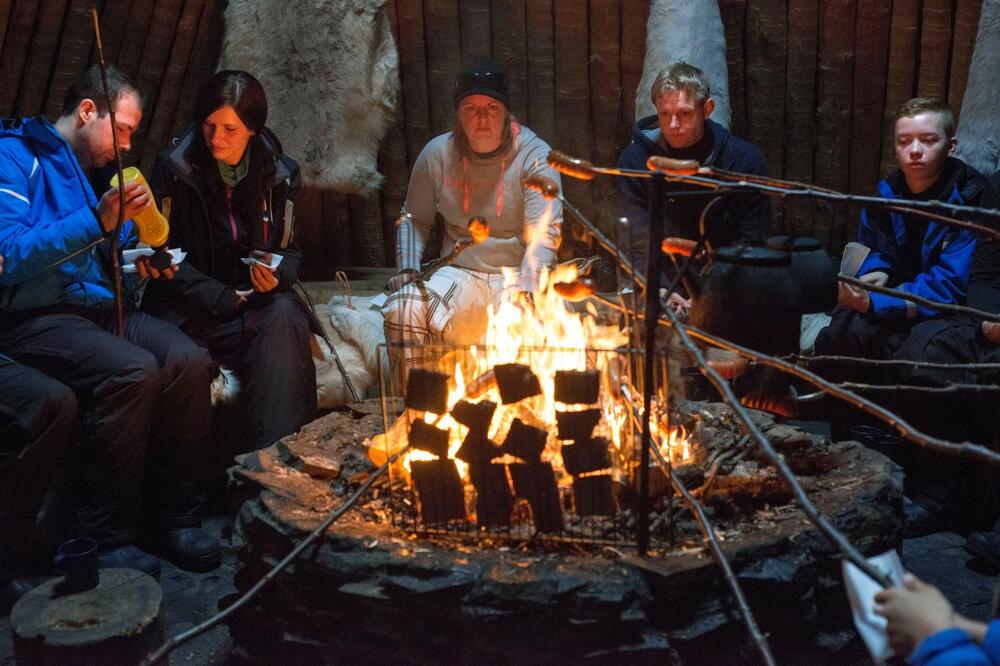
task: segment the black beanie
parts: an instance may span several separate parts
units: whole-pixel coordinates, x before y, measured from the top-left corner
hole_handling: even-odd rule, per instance
[[[477,56],[471,63],[460,71],[456,80],[454,92],[454,103],[457,108],[462,99],[470,95],[479,94],[485,95],[500,101],[509,107],[509,101],[506,77],[501,66],[487,56]]]

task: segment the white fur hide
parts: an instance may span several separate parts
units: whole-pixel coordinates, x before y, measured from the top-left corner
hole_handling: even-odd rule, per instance
[[[1000,66],[1000,0],[985,0],[982,5],[977,37],[972,59],[957,130],[958,143],[957,156],[989,177],[1000,168],[1000,90],[996,78]]]
[[[650,90],[659,72],[674,62],[684,61],[703,70],[709,81],[715,106],[711,119],[728,128],[730,123],[730,111],[725,36],[718,4],[715,0],[653,0],[647,27],[646,50],[642,79],[636,92],[636,120],[656,112],[650,98]]]
[[[268,126],[274,130],[289,155],[299,162],[305,184],[367,195],[379,187],[382,178],[377,169],[377,153],[380,141],[393,121],[398,98],[398,58],[383,0],[230,0],[225,12],[225,34],[220,68],[246,70],[262,81],[269,103]]]
[[[384,343],[383,317],[380,311],[370,308],[370,297],[352,297],[353,309],[348,306],[344,297],[334,296],[328,304],[316,306],[316,312],[355,388],[361,398],[377,396],[379,388],[379,364],[383,365],[383,372],[388,373],[388,364],[384,349],[380,351],[377,346]],[[333,353],[321,338],[313,335],[313,357],[316,365],[318,406],[322,409],[328,409],[354,401],[343,375],[337,367]]]

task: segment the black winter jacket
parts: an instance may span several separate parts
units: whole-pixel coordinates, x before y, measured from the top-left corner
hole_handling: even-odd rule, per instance
[[[770,203],[767,197],[756,195],[730,195],[712,207],[706,221],[707,237],[715,248],[741,241],[751,244],[761,244],[771,233],[772,227]],[[649,220],[648,213],[649,180],[615,177],[619,217],[627,218],[626,240],[622,244],[639,271],[645,274],[647,259]],[[727,129],[709,119],[707,123],[713,142],[711,152],[704,164],[727,170],[766,176],[766,166],[760,151],[752,144],[731,134]],[[698,237],[699,218],[702,211],[715,196],[711,191],[694,185],[668,183],[668,190],[704,190],[705,196],[691,195],[667,198],[665,235],[694,239]],[[632,141],[622,154],[618,164],[622,169],[645,169],[649,156],[670,156],[658,142],[659,130],[657,115],[641,118],[634,126]]]
[[[151,280],[143,300],[155,305],[179,298],[198,310],[224,316],[234,315],[240,305],[236,290],[250,289],[249,267],[239,260],[256,250],[280,254],[283,258],[276,272],[279,282],[277,290],[291,291],[298,277],[302,254],[296,244],[296,207],[300,184],[299,169],[295,161],[283,154],[277,138],[266,128],[259,137],[261,154],[266,155],[265,166],[259,173],[262,183],[257,197],[250,194],[253,169],[234,187],[228,201],[217,169],[205,167],[195,157],[196,128],[191,128],[161,153],[150,183],[155,198],[170,225],[169,247],[183,249],[188,253],[172,280]],[[254,293],[251,298],[266,298],[267,294]]]

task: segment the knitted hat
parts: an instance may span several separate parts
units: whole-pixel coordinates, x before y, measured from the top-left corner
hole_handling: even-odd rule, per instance
[[[470,95],[479,94],[486,95],[510,106],[506,77],[501,66],[487,56],[477,56],[472,62],[461,70],[457,77],[454,90],[454,103],[457,108],[462,99]]]

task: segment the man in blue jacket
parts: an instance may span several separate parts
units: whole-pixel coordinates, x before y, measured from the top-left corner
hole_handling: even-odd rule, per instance
[[[640,119],[635,126],[631,142],[620,157],[618,167],[630,169],[645,169],[648,158],[654,156],[696,160],[701,164],[727,170],[766,176],[766,166],[760,151],[752,144],[731,134],[726,128],[710,119],[715,106],[706,77],[697,67],[682,62],[670,65],[659,74],[651,89],[651,99],[658,114]],[[765,196],[747,194],[727,196],[712,206],[706,217],[706,236],[714,247],[736,243],[761,244],[770,234],[772,226],[770,203]],[[636,268],[645,275],[647,261],[649,218],[649,180],[616,177],[619,216],[627,219],[624,243]],[[699,235],[699,221],[703,210],[715,196],[710,190],[692,185],[669,183],[668,191],[702,191],[703,195],[667,196],[665,235],[696,239]],[[687,310],[690,306],[689,296],[680,288],[668,296],[668,304],[676,310]]]
[[[857,240],[871,250],[856,274],[861,280],[882,286],[887,286],[945,304],[964,303],[976,237],[969,231],[925,218],[892,211],[866,208],[862,211]],[[895,127],[895,145],[899,169],[877,185],[878,195],[887,198],[934,200],[980,206],[981,199],[989,194],[988,184],[980,174],[960,160],[950,156],[956,146],[953,117],[947,105],[936,99],[916,98],[904,103],[897,115]],[[915,324],[937,316],[937,311],[897,297],[875,293],[841,284],[837,309],[829,326],[820,332],[815,345],[816,353],[886,359],[898,350]]]
[[[153,539],[164,556],[187,568],[211,568],[219,561],[219,543],[199,529],[194,491],[198,455],[209,428],[211,367],[209,356],[176,327],[128,308],[123,338],[114,335],[114,310],[106,240],[118,220],[118,193],[112,189],[98,200],[87,181],[84,170],[105,165],[114,158],[113,131],[125,151],[141,119],[141,101],[135,88],[116,70],[109,71],[110,96],[116,112],[116,127],[112,128],[98,70],[92,67],[69,88],[60,117],[54,125],[40,117],[5,123],[0,131],[0,253],[5,256],[5,271],[0,277],[0,347],[8,357],[72,388],[79,405],[79,444],[74,450],[68,492],[74,533],[96,539],[102,547],[100,565],[134,567],[156,574],[160,561],[134,546],[140,522],[154,530]],[[125,218],[129,218],[151,204],[148,189],[132,183],[125,187]]]

